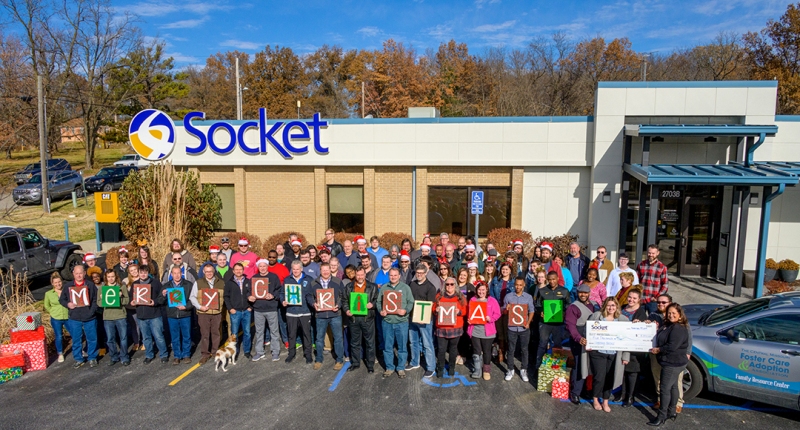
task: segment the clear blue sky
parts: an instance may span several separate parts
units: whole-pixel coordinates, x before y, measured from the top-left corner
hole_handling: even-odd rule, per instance
[[[290,47],[300,54],[312,51],[324,44],[361,49],[379,48],[382,41],[391,38],[413,46],[420,52],[451,39],[467,43],[472,53],[481,54],[487,47],[502,46],[509,48],[521,47],[534,38],[562,31],[575,41],[600,35],[608,39],[628,37],[637,51],[668,51],[710,42],[721,31],[747,32],[762,29],[768,19],[778,19],[790,2],[783,0],[711,0],[599,1],[577,0],[536,1],[488,0],[450,0],[378,1],[368,0],[244,1],[111,0],[118,10],[128,10],[139,15],[141,28],[146,36],[161,38],[167,45],[167,52],[174,57],[179,68],[192,64],[203,64],[210,54],[236,49],[253,54],[268,44]]]

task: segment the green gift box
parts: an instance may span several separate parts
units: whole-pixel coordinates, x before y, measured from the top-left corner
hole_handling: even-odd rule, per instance
[[[22,367],[14,367],[12,368],[0,369],[0,384],[16,379],[22,376],[23,372]]]

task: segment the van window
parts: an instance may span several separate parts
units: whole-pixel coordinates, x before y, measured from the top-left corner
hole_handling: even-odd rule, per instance
[[[735,330],[748,339],[794,345],[800,344],[800,333],[797,329],[800,324],[800,314],[790,314],[786,315],[773,315],[752,320],[735,327]]]

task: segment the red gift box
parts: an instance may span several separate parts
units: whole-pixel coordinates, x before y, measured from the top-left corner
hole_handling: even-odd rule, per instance
[[[12,352],[22,350],[25,361],[25,365],[22,367],[24,372],[43,370],[47,368],[48,360],[46,349],[46,345],[44,340],[37,340],[28,342],[0,345],[0,352]]]
[[[0,352],[0,369],[6,369],[18,367],[22,367],[25,365],[25,361],[24,356],[21,349],[16,351]]]
[[[11,329],[10,331],[11,343],[21,343],[34,341],[45,340],[45,335],[44,326],[40,326],[34,330],[27,330]]]
[[[552,398],[561,399],[568,399],[569,395],[569,381],[562,377],[556,378],[552,381]]]

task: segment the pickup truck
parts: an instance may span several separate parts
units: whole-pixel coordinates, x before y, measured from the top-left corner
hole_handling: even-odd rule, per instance
[[[26,274],[29,279],[35,277],[49,274],[57,270],[65,280],[73,280],[72,268],[82,263],[82,249],[79,245],[66,241],[49,240],[43,237],[37,230],[30,228],[17,228],[6,226],[0,226],[0,274],[4,275],[11,271],[16,274]]]

